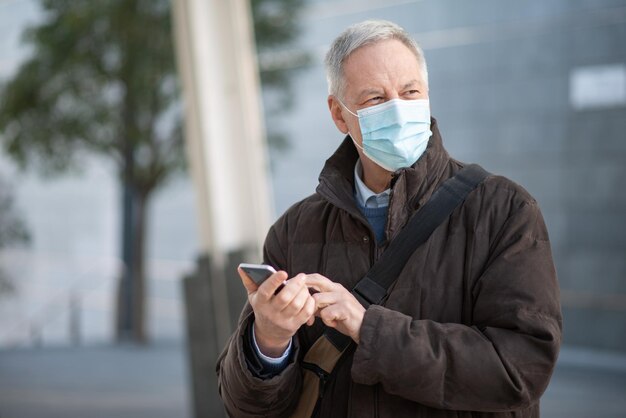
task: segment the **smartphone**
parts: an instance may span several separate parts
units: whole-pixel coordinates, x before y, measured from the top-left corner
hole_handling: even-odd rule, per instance
[[[276,271],[272,266],[261,264],[240,263],[239,266],[257,285],[260,285]],[[276,294],[280,292],[286,283],[285,282],[279,286],[274,293]],[[311,295],[319,292],[312,288],[308,288]]]
[[[273,267],[268,265],[260,264],[241,263],[239,266],[257,285],[260,285],[268,278],[277,271]]]

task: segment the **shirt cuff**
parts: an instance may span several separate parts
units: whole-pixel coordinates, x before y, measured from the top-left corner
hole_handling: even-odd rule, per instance
[[[292,346],[292,340],[290,339],[288,346],[280,357],[276,358],[267,356],[262,353],[259,348],[256,340],[254,324],[253,322],[252,327],[253,345],[256,352],[262,362],[269,366],[276,366],[281,365],[286,362],[290,354]]]

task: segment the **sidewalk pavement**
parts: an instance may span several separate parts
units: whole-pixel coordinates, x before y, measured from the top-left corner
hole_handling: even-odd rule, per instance
[[[0,418],[165,418],[190,418],[185,350],[181,344],[161,344],[144,347],[130,346],[108,346],[65,348],[41,348],[6,350],[0,352]]]
[[[65,348],[14,349],[0,351],[0,418],[111,418],[191,418],[190,395],[187,373],[186,350],[182,344],[153,344],[147,347],[123,346],[108,346]],[[557,369],[550,385],[542,400],[542,418],[618,418],[626,415],[626,355],[567,347],[562,350]]]

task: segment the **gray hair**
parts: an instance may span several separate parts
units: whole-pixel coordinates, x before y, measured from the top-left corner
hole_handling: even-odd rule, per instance
[[[383,20],[368,20],[350,26],[335,39],[326,55],[325,63],[329,94],[334,95],[342,99],[343,91],[345,87],[345,81],[343,75],[343,64],[348,57],[357,49],[364,46],[386,40],[393,39],[399,40],[411,50],[415,55],[421,70],[424,81],[428,85],[428,76],[426,63],[422,49],[414,39],[401,27],[394,23]]]

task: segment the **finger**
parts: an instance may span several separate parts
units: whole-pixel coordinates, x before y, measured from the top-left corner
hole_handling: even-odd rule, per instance
[[[310,274],[306,276],[306,282],[307,286],[312,288],[321,292],[328,292],[332,291],[336,289],[337,284],[333,282],[329,279],[319,274]]]
[[[306,286],[302,286],[299,291],[295,296],[281,311],[284,315],[289,316],[297,316],[302,309],[305,305],[310,297],[311,297]]]
[[[323,292],[321,293],[317,293],[312,296],[315,300],[317,309],[322,309],[330,305],[337,303],[342,299],[340,294],[336,292]]]
[[[239,275],[246,290],[248,294],[249,295],[257,291],[259,287],[242,269],[238,267],[237,270]]]
[[[313,298],[309,298],[301,310],[298,314],[299,319],[302,321],[306,320],[306,324],[310,326],[314,324],[315,318],[316,305]]]
[[[347,317],[340,306],[335,304],[323,309],[319,310],[318,315],[327,326],[335,328],[339,322],[341,322],[347,319]]]
[[[285,271],[278,271],[272,275],[261,284],[258,288],[258,293],[261,298],[267,301],[273,297],[277,289],[287,280],[288,276]]]
[[[285,283],[283,288],[274,298],[272,302],[276,310],[282,312],[296,297],[302,290],[306,288],[304,284],[304,274],[300,274],[290,279]]]

